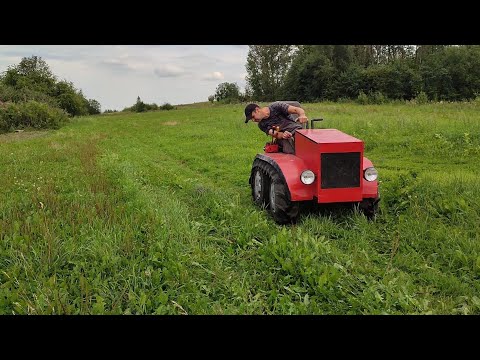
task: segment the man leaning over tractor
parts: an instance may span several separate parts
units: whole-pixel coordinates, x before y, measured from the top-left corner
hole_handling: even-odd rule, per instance
[[[308,119],[304,110],[300,107],[294,106],[282,101],[277,101],[265,107],[260,107],[254,103],[248,104],[245,108],[246,124],[250,119],[258,123],[258,127],[267,134],[276,138],[284,153],[295,154],[294,133],[299,129],[303,128],[302,123],[308,123]]]

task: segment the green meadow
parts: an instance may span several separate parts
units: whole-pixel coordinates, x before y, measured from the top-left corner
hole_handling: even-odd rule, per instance
[[[380,212],[373,222],[354,209],[305,207],[296,225],[278,226],[266,212],[254,206],[248,181],[253,160],[269,139],[254,123],[244,124],[243,105],[223,105],[204,103],[178,106],[176,110],[141,113],[117,113],[75,118],[59,130],[21,132],[0,135],[0,314],[340,314],[480,314],[480,105],[478,101],[459,103],[359,105],[352,103],[319,103],[303,104],[309,118],[324,117],[323,128],[336,128],[365,141],[365,154],[378,169],[380,184]]]

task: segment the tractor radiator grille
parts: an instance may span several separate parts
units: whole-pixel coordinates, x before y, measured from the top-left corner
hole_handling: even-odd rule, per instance
[[[321,153],[321,188],[325,189],[334,188],[347,188],[360,187],[360,152],[351,152],[347,153]]]

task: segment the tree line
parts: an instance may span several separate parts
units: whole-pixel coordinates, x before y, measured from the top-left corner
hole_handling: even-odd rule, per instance
[[[460,101],[473,99],[480,95],[480,46],[475,45],[301,45],[249,45],[246,65],[247,75],[246,79],[247,83],[243,94],[231,84],[227,83],[220,84],[214,97],[208,100],[229,101],[268,101],[287,99],[305,102],[356,100],[361,102],[391,100],[409,100],[421,98],[427,101]],[[225,89],[231,89],[226,94]]]
[[[23,57],[19,64],[11,66],[5,71],[0,74],[0,132],[4,132],[27,127],[38,128],[57,128],[66,122],[69,117],[85,115],[99,114],[101,110],[101,104],[94,99],[87,99],[81,90],[77,89],[72,82],[65,80],[60,80],[53,74],[48,65],[40,56]]]
[[[159,106],[155,103],[149,104],[142,101],[138,95],[136,102],[136,103],[129,107],[125,107],[122,111],[123,112],[145,112],[149,111],[166,110],[172,110],[177,108],[167,102],[166,101],[163,105]],[[114,112],[116,111],[107,110],[104,112]]]

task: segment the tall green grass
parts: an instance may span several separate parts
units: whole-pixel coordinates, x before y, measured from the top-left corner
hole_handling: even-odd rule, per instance
[[[193,104],[173,111],[138,114],[113,114],[79,118],[58,131],[0,135],[0,314],[480,314],[480,238],[480,186],[478,182],[480,151],[479,104],[469,103],[415,105],[411,104],[364,105],[329,103],[304,104],[308,117],[324,117],[323,127],[336,128],[366,141],[366,155],[380,171],[381,211],[374,223],[350,209],[305,208],[296,226],[278,226],[265,212],[253,206],[248,180],[253,159],[268,139],[253,123],[243,124],[243,105]]]

